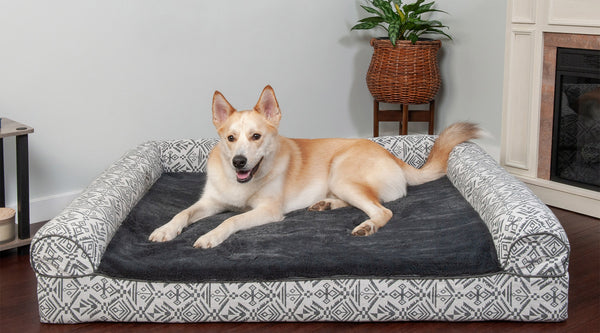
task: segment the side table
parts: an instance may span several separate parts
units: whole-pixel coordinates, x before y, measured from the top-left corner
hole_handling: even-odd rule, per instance
[[[33,133],[35,129],[7,118],[0,118],[0,206],[4,208],[5,204],[4,161],[3,138],[14,136],[16,137],[17,197],[17,235],[16,239],[10,242],[0,245],[0,251],[18,247],[18,254],[23,254],[27,252],[30,241],[30,217],[29,194],[29,174],[28,151],[28,134]]]

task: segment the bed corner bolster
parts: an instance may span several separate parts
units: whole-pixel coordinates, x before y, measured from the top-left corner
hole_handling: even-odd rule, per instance
[[[508,257],[504,269],[508,272],[519,276],[538,277],[555,277],[564,276],[568,271],[568,264],[570,252],[568,244],[555,235],[548,233],[540,233],[538,234],[532,234],[521,237],[511,244]]]
[[[54,277],[73,277],[89,275],[94,272],[95,266],[92,259],[84,247],[73,240],[62,236],[51,235],[38,238],[32,243],[31,252],[31,265],[35,273],[39,275]]]
[[[147,142],[128,152],[106,170],[102,174],[56,217],[44,225],[33,237],[31,245],[31,264],[37,274],[56,277],[79,276],[91,274],[98,266],[106,248],[116,231],[131,209],[141,198],[147,190],[163,173],[158,142]]]
[[[490,156],[474,143],[465,143],[456,147],[450,157],[448,168],[448,177],[465,198],[479,214],[488,227],[494,242],[500,262],[506,271],[513,274],[530,277],[535,276],[553,277],[567,275],[570,246],[565,232],[557,218],[547,206],[541,202],[527,186],[506,171]]]

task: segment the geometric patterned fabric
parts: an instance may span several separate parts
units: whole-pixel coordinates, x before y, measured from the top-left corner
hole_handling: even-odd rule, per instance
[[[561,321],[567,319],[568,291],[568,262],[570,247],[563,228],[550,210],[521,182],[510,175],[476,144],[466,143],[457,146],[452,153],[448,165],[448,178],[479,214],[490,230],[503,272],[488,275],[454,278],[413,278],[375,277],[371,279],[308,279],[302,280],[197,283],[175,283],[156,281],[140,281],[110,278],[95,273],[107,245],[128,213],[163,172],[204,172],[207,158],[217,139],[197,140],[177,140],[145,143],[127,153],[105,171],[57,217],[47,223],[33,238],[31,248],[31,263],[38,280],[38,299],[41,321],[49,323],[72,323],[92,321],[179,322],[220,321],[395,321],[418,320],[469,321],[494,320],[542,321]],[[411,135],[371,139],[417,168],[424,163],[436,137],[431,136]]]
[[[97,275],[68,279],[38,277],[38,288],[40,315],[43,322],[60,323],[72,323],[94,321],[143,322],[266,321],[423,321],[474,321],[497,320],[538,321],[560,321],[566,319],[568,280],[566,276],[555,278],[528,278],[505,274],[455,279],[347,279],[284,281],[248,283],[202,283],[198,284],[147,282],[109,278]]]

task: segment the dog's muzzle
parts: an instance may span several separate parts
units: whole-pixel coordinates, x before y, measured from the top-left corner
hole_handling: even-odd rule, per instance
[[[236,175],[238,183],[244,183],[249,182],[257,171],[262,161],[262,157],[259,161],[254,167],[250,169],[246,168],[247,160],[246,156],[239,155],[233,156],[232,163],[236,171]]]

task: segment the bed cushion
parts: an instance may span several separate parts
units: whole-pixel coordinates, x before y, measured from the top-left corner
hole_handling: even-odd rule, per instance
[[[215,227],[234,213],[223,213],[196,223],[183,230],[182,234],[170,242],[152,243],[148,241],[149,234],[157,227],[168,221],[173,215],[195,202],[199,197],[206,178],[204,173],[164,173],[129,214],[109,244],[96,273],[111,277],[162,282],[253,281],[342,277],[453,277],[483,275],[502,271],[489,230],[478,215],[447,178],[409,188],[407,197],[384,204],[395,213],[391,221],[375,235],[368,237],[351,236],[351,230],[366,218],[365,214],[353,207],[323,212],[296,211],[289,213],[283,221],[238,232],[216,248],[203,250],[193,248],[192,244],[198,237]]]

